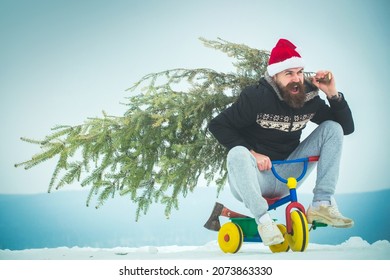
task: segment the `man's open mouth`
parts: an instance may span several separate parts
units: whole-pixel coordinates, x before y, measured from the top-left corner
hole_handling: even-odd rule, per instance
[[[290,92],[293,94],[298,94],[299,93],[299,89],[298,85],[294,85],[290,88]]]

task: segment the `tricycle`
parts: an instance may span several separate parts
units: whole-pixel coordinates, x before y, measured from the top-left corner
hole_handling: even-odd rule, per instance
[[[298,200],[296,188],[299,181],[303,179],[307,171],[308,163],[318,161],[319,156],[312,156],[310,157],[300,158],[296,159],[272,161],[271,171],[277,179],[284,183],[289,190],[289,194],[281,198],[266,199],[268,203],[268,210],[274,210],[283,205],[287,204],[285,210],[285,219],[286,225],[282,224],[277,225],[284,237],[284,241],[279,244],[268,246],[273,253],[280,252],[286,252],[290,250],[302,252],[306,250],[309,242],[309,229],[304,206]],[[257,229],[257,224],[254,218],[232,211],[220,203],[216,202],[211,215],[204,227],[211,230],[218,231],[218,243],[221,250],[226,253],[235,253],[239,251],[243,242],[262,242],[262,241]],[[285,178],[281,177],[276,170],[275,166],[283,164],[294,164],[303,162],[303,168],[301,173],[297,178],[293,177]],[[227,217],[231,220],[221,226],[219,220],[219,216]],[[313,221],[311,229],[326,226],[325,224]]]

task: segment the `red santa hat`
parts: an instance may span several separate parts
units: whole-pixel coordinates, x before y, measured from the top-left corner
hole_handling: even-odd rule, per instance
[[[275,47],[272,49],[267,69],[269,75],[272,76],[280,72],[290,68],[304,67],[304,62],[300,54],[296,51],[296,46],[289,41],[285,39],[280,39],[277,43]]]

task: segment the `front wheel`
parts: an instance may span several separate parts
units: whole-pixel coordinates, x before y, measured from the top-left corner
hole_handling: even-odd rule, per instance
[[[304,252],[307,247],[309,240],[309,234],[308,225],[306,217],[302,212],[298,210],[295,210],[290,213],[291,217],[292,229],[292,233],[286,235],[286,238],[292,251],[297,251]]]

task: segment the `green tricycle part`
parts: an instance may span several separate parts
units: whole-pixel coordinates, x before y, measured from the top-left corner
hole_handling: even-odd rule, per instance
[[[327,224],[315,221],[314,220],[311,227],[314,231],[317,227],[325,227],[329,226]]]
[[[258,231],[258,226],[256,222],[255,218],[245,217],[243,218],[230,218],[231,222],[232,222],[240,226],[243,232],[244,236],[250,238],[257,237],[259,236]]]

